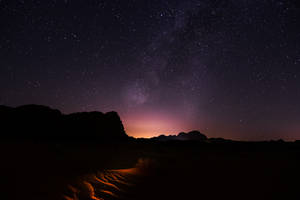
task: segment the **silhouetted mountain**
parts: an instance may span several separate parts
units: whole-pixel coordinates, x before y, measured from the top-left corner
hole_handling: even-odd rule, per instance
[[[124,130],[124,128],[119,116],[116,112],[100,113],[102,112],[90,112],[74,113],[67,115],[62,114],[59,110],[48,108],[50,107],[39,105],[25,105],[19,107],[13,108],[5,106],[0,106],[1,136],[1,138],[20,139],[42,139],[77,140],[111,139],[118,140],[123,139],[128,137]]]
[[[202,141],[207,140],[207,136],[203,134],[198,131],[194,130],[196,131],[192,131],[187,133],[183,132],[179,133],[177,137],[180,139],[178,140],[198,140]]]
[[[196,130],[185,133],[186,132],[182,132],[177,135],[168,135],[170,136],[160,135],[161,136],[151,138],[151,139],[159,141],[163,141],[178,140],[183,141],[188,140],[205,141],[208,139],[205,135]]]

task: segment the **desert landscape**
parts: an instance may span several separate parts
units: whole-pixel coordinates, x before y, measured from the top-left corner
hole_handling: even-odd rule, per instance
[[[299,164],[300,145],[298,141],[292,142],[276,141],[254,142],[245,142],[235,141],[218,138],[208,138],[199,132],[181,133],[176,136],[163,136],[146,139],[137,139],[127,136],[123,129],[121,120],[117,117],[110,119],[110,126],[102,126],[100,121],[95,127],[101,128],[106,127],[104,132],[99,131],[99,137],[96,139],[87,134],[66,140],[71,134],[63,131],[56,135],[60,137],[49,140],[47,134],[39,135],[40,131],[51,125],[51,130],[71,130],[61,124],[57,127],[48,116],[53,110],[47,107],[30,105],[19,108],[10,108],[11,115],[2,111],[0,113],[2,122],[7,125],[16,124],[11,130],[16,130],[15,134],[31,133],[28,137],[7,138],[1,141],[1,175],[4,185],[3,193],[7,199],[43,199],[88,200],[121,199],[198,199],[202,198],[211,199],[227,198],[234,199],[257,199],[292,198],[298,196],[297,181],[299,177]],[[39,120],[34,128],[22,126],[18,119],[25,121]],[[74,124],[84,124],[85,117],[89,117],[89,113],[77,114],[78,118]],[[22,115],[26,113],[27,119],[17,118],[20,108]],[[89,132],[98,132],[94,127],[89,124]],[[97,117],[101,116],[96,115],[92,121],[97,123]],[[107,137],[108,133],[115,137]]]
[[[0,200],[224,200],[296,200],[300,199],[300,36],[300,0],[0,0]]]

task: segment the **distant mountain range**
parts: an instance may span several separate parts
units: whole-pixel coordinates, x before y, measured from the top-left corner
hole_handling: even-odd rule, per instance
[[[204,134],[198,131],[198,130],[194,130],[186,133],[184,132],[180,132],[179,134],[175,135],[161,135],[156,137],[152,137],[151,140],[156,141],[163,141],[161,142],[168,141],[194,141],[210,143],[222,143],[235,142],[232,140],[221,138],[209,138]]]
[[[191,140],[204,141],[208,139],[206,135],[203,134],[198,131],[194,130],[187,133],[183,132],[182,132],[177,135],[168,135],[170,136],[163,135],[159,135],[161,136],[150,138],[153,140],[162,141],[179,140],[183,141],[187,140]]]

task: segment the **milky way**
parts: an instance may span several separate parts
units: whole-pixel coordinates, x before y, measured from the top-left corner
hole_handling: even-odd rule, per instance
[[[120,114],[128,134],[137,137],[149,137],[161,134],[176,134],[181,131],[198,129],[210,137],[221,137],[244,140],[276,139],[281,138],[289,140],[300,139],[300,104],[300,3],[295,0],[254,0],[250,1],[242,0],[190,0],[184,1],[146,0],[112,0],[108,1],[94,0],[43,1],[31,0],[27,1],[1,0],[0,5],[0,56],[1,60],[0,75],[0,104],[15,106],[28,103],[44,104],[61,110],[66,113],[97,110],[105,112],[115,110]]]

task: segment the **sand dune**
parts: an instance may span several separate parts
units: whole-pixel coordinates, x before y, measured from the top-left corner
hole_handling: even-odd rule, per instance
[[[144,171],[144,167],[148,161],[142,159],[138,161],[137,166],[133,168],[123,169],[117,169],[100,171],[93,174],[89,174],[81,178],[78,183],[68,186],[70,194],[68,195],[64,195],[64,200],[80,200],[84,199],[103,200],[122,199],[127,198],[131,195],[129,189],[137,184],[139,179],[143,175]]]

